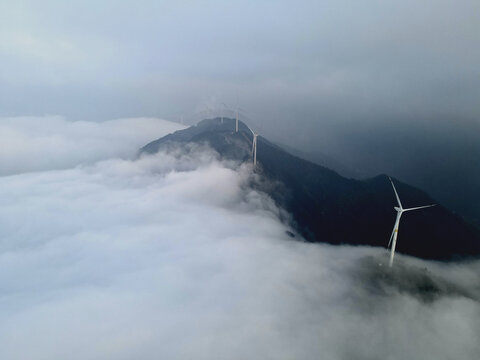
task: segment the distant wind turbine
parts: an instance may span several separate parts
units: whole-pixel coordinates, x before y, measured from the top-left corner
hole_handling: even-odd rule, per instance
[[[239,125],[238,127],[239,122],[238,115],[238,108],[237,106],[236,113],[236,120],[235,127],[236,125],[235,130],[235,132],[238,132],[238,129]]]
[[[257,138],[258,134],[254,133],[253,134],[253,141],[252,146],[253,162],[254,166],[256,166],[257,150]]]
[[[256,166],[257,150],[257,141],[258,133],[254,132],[247,124],[247,126],[252,133],[253,137],[252,142],[252,152],[254,168]]]
[[[392,244],[391,248],[389,266],[392,266],[395,253],[396,243],[398,234],[398,230],[401,216],[404,212],[414,210],[431,207],[436,205],[436,204],[404,209],[402,205],[395,187],[391,178],[389,177],[391,183],[396,196],[397,201],[399,206],[393,208],[397,211],[397,215],[394,227],[387,248]]]
[[[239,104],[238,95],[238,90],[237,88],[236,101],[236,127],[235,132],[238,132],[238,109],[239,105],[237,104]]]

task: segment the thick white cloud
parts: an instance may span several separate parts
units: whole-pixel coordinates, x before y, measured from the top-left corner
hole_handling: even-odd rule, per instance
[[[135,155],[140,147],[150,141],[185,127],[179,124],[159,119],[147,118],[133,118],[112,120],[99,123],[84,121],[68,121],[61,117],[45,116],[43,117],[24,117],[0,118],[0,175],[5,175],[28,171],[58,169],[110,158],[115,156],[128,157]]]
[[[448,265],[417,260],[399,255],[393,273],[378,265],[385,260],[384,250],[365,247],[338,247],[294,241],[284,232],[290,228],[279,221],[278,210],[268,196],[252,189],[249,185],[257,180],[250,166],[222,162],[209,147],[192,146],[134,160],[112,159],[68,169],[25,173],[0,178],[0,359],[247,359],[414,359],[477,359],[479,354],[480,312],[479,262]],[[66,137],[65,128],[57,130]]]

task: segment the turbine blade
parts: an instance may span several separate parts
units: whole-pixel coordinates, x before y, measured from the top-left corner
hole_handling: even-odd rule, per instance
[[[387,244],[387,249],[389,249],[391,244],[392,240],[393,239],[396,228],[396,224],[395,224],[392,230],[392,231],[389,241],[388,246]]]
[[[393,182],[391,178],[389,177],[391,183],[395,193],[398,203],[399,207],[402,209],[403,209],[402,205],[400,201],[399,197]]]
[[[395,233],[396,228],[398,232],[398,229],[399,221],[401,214],[399,211],[397,214],[397,218],[396,218],[394,226],[392,232],[389,242],[387,246],[387,250],[389,248]]]
[[[395,231],[394,232],[392,246],[391,248],[390,255],[389,267],[392,267],[395,254],[396,245],[398,234],[399,222],[401,214],[400,212],[398,217],[396,225],[394,230],[397,230]]]
[[[390,244],[391,244],[395,231],[395,226],[392,231],[392,232],[389,242],[387,246],[387,249],[390,248]]]
[[[417,207],[405,209],[402,211],[408,211],[420,209],[425,208],[436,206],[438,204],[433,204],[429,205]]]

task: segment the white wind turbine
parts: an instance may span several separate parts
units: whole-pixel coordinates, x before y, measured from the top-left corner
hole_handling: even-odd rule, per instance
[[[237,106],[236,113],[236,119],[235,128],[235,132],[238,132],[239,123],[238,112],[238,108]]]
[[[258,135],[257,133],[253,133],[253,137],[252,148],[253,161],[254,167],[256,166],[257,158],[257,139]]]
[[[237,89],[236,100],[236,125],[235,132],[238,133],[239,122],[238,117],[238,109],[239,105],[238,107],[239,102],[238,97],[238,91]]]
[[[252,142],[252,152],[254,168],[256,166],[257,150],[257,141],[258,133],[254,132],[247,124],[247,126],[252,133],[253,137]]]
[[[391,178],[389,177],[391,183],[395,193],[398,204],[398,207],[393,207],[397,211],[397,215],[394,227],[387,248],[392,244],[391,248],[389,266],[392,266],[395,253],[396,241],[397,241],[398,231],[401,216],[404,212],[414,210],[431,207],[436,205],[436,204],[404,209],[400,201],[398,194]]]

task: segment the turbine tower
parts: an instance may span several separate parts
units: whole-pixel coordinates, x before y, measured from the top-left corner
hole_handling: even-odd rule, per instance
[[[239,123],[238,116],[238,107],[236,110],[236,119],[235,132],[238,132],[238,121]]]
[[[257,140],[258,134],[253,132],[252,150],[253,160],[254,167],[256,166],[257,150]]]
[[[396,243],[398,234],[398,230],[401,217],[404,212],[414,210],[431,207],[436,205],[436,204],[404,209],[402,205],[392,179],[389,177],[391,183],[398,203],[398,207],[393,207],[397,211],[397,215],[393,230],[387,248],[389,248],[392,243],[390,254],[389,266],[392,266],[395,253]]]
[[[254,168],[256,166],[257,150],[257,141],[258,133],[254,132],[247,124],[248,129],[251,131],[253,137],[252,140],[252,152]]]

